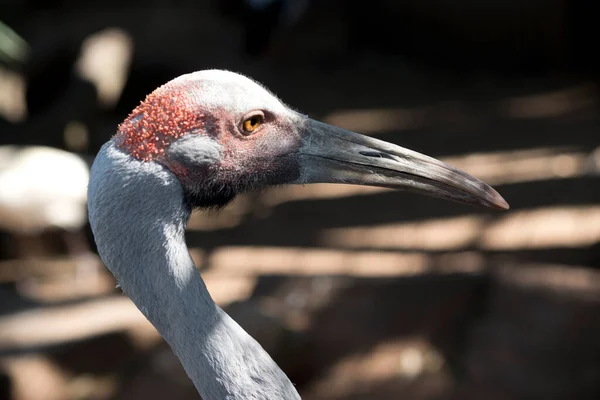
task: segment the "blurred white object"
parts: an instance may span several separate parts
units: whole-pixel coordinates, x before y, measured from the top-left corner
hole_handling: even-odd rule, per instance
[[[50,147],[26,146],[0,146],[0,229],[13,234],[17,241],[37,236],[48,230],[59,230],[68,252],[77,263],[76,278],[80,283],[97,281],[100,276],[99,264],[96,257],[91,250],[84,231],[87,221],[87,187],[89,179],[89,165],[84,159],[72,153]],[[21,290],[28,292],[35,290],[32,282],[22,282]],[[28,246],[25,245],[18,257],[28,257]]]
[[[25,120],[27,116],[27,107],[25,95],[26,89],[26,83],[22,75],[22,74],[15,72],[3,67],[0,64],[0,118],[3,118],[12,123],[20,122]]]
[[[87,218],[86,214],[87,186],[89,178],[89,168],[87,163],[77,155],[61,150],[48,147],[40,147],[0,146],[0,229],[21,234],[38,234],[49,228],[58,228],[68,230],[79,230],[86,224]]]
[[[129,34],[121,29],[115,28],[108,28],[87,37],[82,45],[81,54],[76,66],[77,71],[81,77],[94,84],[98,92],[98,99],[101,105],[112,108],[117,102],[126,83],[133,54],[134,43]]]

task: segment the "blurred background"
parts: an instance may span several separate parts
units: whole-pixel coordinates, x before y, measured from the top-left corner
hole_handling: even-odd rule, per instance
[[[199,399],[171,350],[119,289],[97,256],[86,215],[86,190],[90,162],[126,116],[152,89],[183,73],[210,68],[228,69],[247,74],[265,84],[287,103],[317,119],[377,137],[447,161],[495,186],[511,205],[510,212],[495,212],[382,189],[328,185],[285,187],[244,195],[220,213],[195,213],[189,225],[188,244],[215,300],[264,346],[295,383],[305,400],[413,399],[600,399],[600,85],[598,2],[581,0],[379,0],[349,2],[341,0],[110,0],[83,2],[71,0],[2,0],[0,12],[0,400],[68,400]]]

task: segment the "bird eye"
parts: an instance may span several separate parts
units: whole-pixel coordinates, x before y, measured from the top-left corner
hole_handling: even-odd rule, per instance
[[[252,115],[245,118],[242,124],[243,131],[245,134],[249,134],[255,132],[260,126],[264,121],[264,115],[261,113],[257,113]]]

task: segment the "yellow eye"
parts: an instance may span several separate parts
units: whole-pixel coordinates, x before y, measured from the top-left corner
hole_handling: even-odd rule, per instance
[[[255,114],[245,119],[242,126],[245,133],[251,133],[257,130],[263,122],[264,118],[261,114]]]

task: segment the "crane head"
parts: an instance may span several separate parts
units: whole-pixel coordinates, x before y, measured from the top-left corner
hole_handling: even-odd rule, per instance
[[[490,186],[464,172],[435,159],[399,146],[314,120],[289,108],[265,88],[252,80],[236,73],[218,70],[207,70],[181,76],[156,89],[138,106],[120,126],[114,139],[119,147],[138,160],[162,164],[178,177],[183,186],[186,198],[191,205],[197,207],[218,207],[226,204],[238,194],[251,190],[282,184],[339,183],[376,186],[414,191],[441,198],[500,209],[509,209],[507,202]]]

